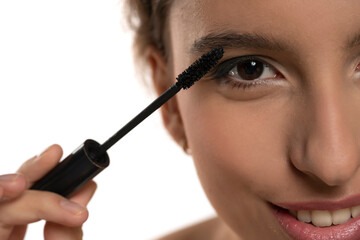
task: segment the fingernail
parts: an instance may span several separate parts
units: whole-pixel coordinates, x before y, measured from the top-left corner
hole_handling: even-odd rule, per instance
[[[82,213],[86,211],[86,208],[83,206],[74,202],[70,201],[66,199],[65,199],[60,202],[60,205],[66,210],[77,216],[82,214]]]
[[[47,151],[51,146],[48,147],[39,154],[38,157],[40,157],[46,153]]]
[[[5,175],[0,175],[0,181],[12,181],[16,180],[19,176],[19,174],[7,174]]]
[[[47,151],[47,150],[52,146],[48,147],[39,154],[34,157],[34,161],[36,161],[40,159]]]

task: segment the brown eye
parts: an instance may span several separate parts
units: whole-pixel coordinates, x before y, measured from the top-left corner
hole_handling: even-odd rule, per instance
[[[237,66],[237,70],[240,77],[244,80],[253,80],[258,78],[263,74],[264,70],[264,63],[255,60],[251,60],[238,64]]]
[[[253,81],[263,79],[275,78],[281,76],[281,74],[275,69],[271,66],[266,63],[262,62],[261,60],[251,59],[250,60],[240,61],[233,65],[234,67],[227,74],[237,79],[244,81]]]

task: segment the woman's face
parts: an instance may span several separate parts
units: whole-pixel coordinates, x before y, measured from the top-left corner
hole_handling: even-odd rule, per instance
[[[360,0],[333,1],[325,0],[267,0],[183,0],[174,2],[170,9],[168,43],[171,57],[170,66],[174,78],[203,53],[218,45],[223,45],[225,53],[220,65],[209,75],[197,83],[189,90],[178,93],[177,100],[181,123],[194,159],[200,180],[208,197],[221,218],[243,239],[327,239],[348,236],[340,239],[360,239],[360,220],[350,218],[351,208],[360,205],[360,23]],[[291,215],[298,214],[301,222]],[[306,219],[313,223],[303,223]]]

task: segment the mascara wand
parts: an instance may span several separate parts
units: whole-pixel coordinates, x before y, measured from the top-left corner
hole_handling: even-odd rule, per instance
[[[54,192],[66,197],[70,196],[82,186],[93,178],[109,165],[109,157],[106,151],[150,115],[181,90],[190,88],[195,82],[199,80],[213,68],[222,57],[224,52],[222,47],[218,47],[203,55],[178,76],[176,83],[167,90],[142,111],[111,137],[101,145],[97,142],[91,139],[86,140],[85,142],[31,187],[32,190],[41,190]]]

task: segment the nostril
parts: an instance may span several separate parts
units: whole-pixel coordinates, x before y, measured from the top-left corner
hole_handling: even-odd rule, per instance
[[[351,180],[357,171],[358,167],[354,162],[348,162],[339,160],[339,162],[334,162],[326,164],[316,163],[308,163],[306,169],[298,170],[310,177],[319,181],[331,187],[338,186],[342,185]]]
[[[290,162],[294,170],[318,182],[321,182],[328,186],[338,186],[343,184],[347,182],[352,179],[357,172],[359,168],[360,163],[360,159],[357,154],[354,153],[354,151],[348,151],[344,154],[329,154],[329,151],[323,151],[324,154],[321,154],[307,151],[307,154],[301,155],[300,154],[295,156],[294,153],[291,157]]]
[[[297,141],[297,145],[292,145],[292,149],[289,153],[291,163],[296,170],[306,175],[319,180],[320,181],[329,186],[336,186],[341,185],[353,178],[356,174],[360,165],[360,158],[358,148],[356,142],[352,136],[342,131],[343,135],[333,129],[332,134],[321,134],[322,132],[318,131],[314,131],[310,136],[304,137],[304,141],[302,142]]]

